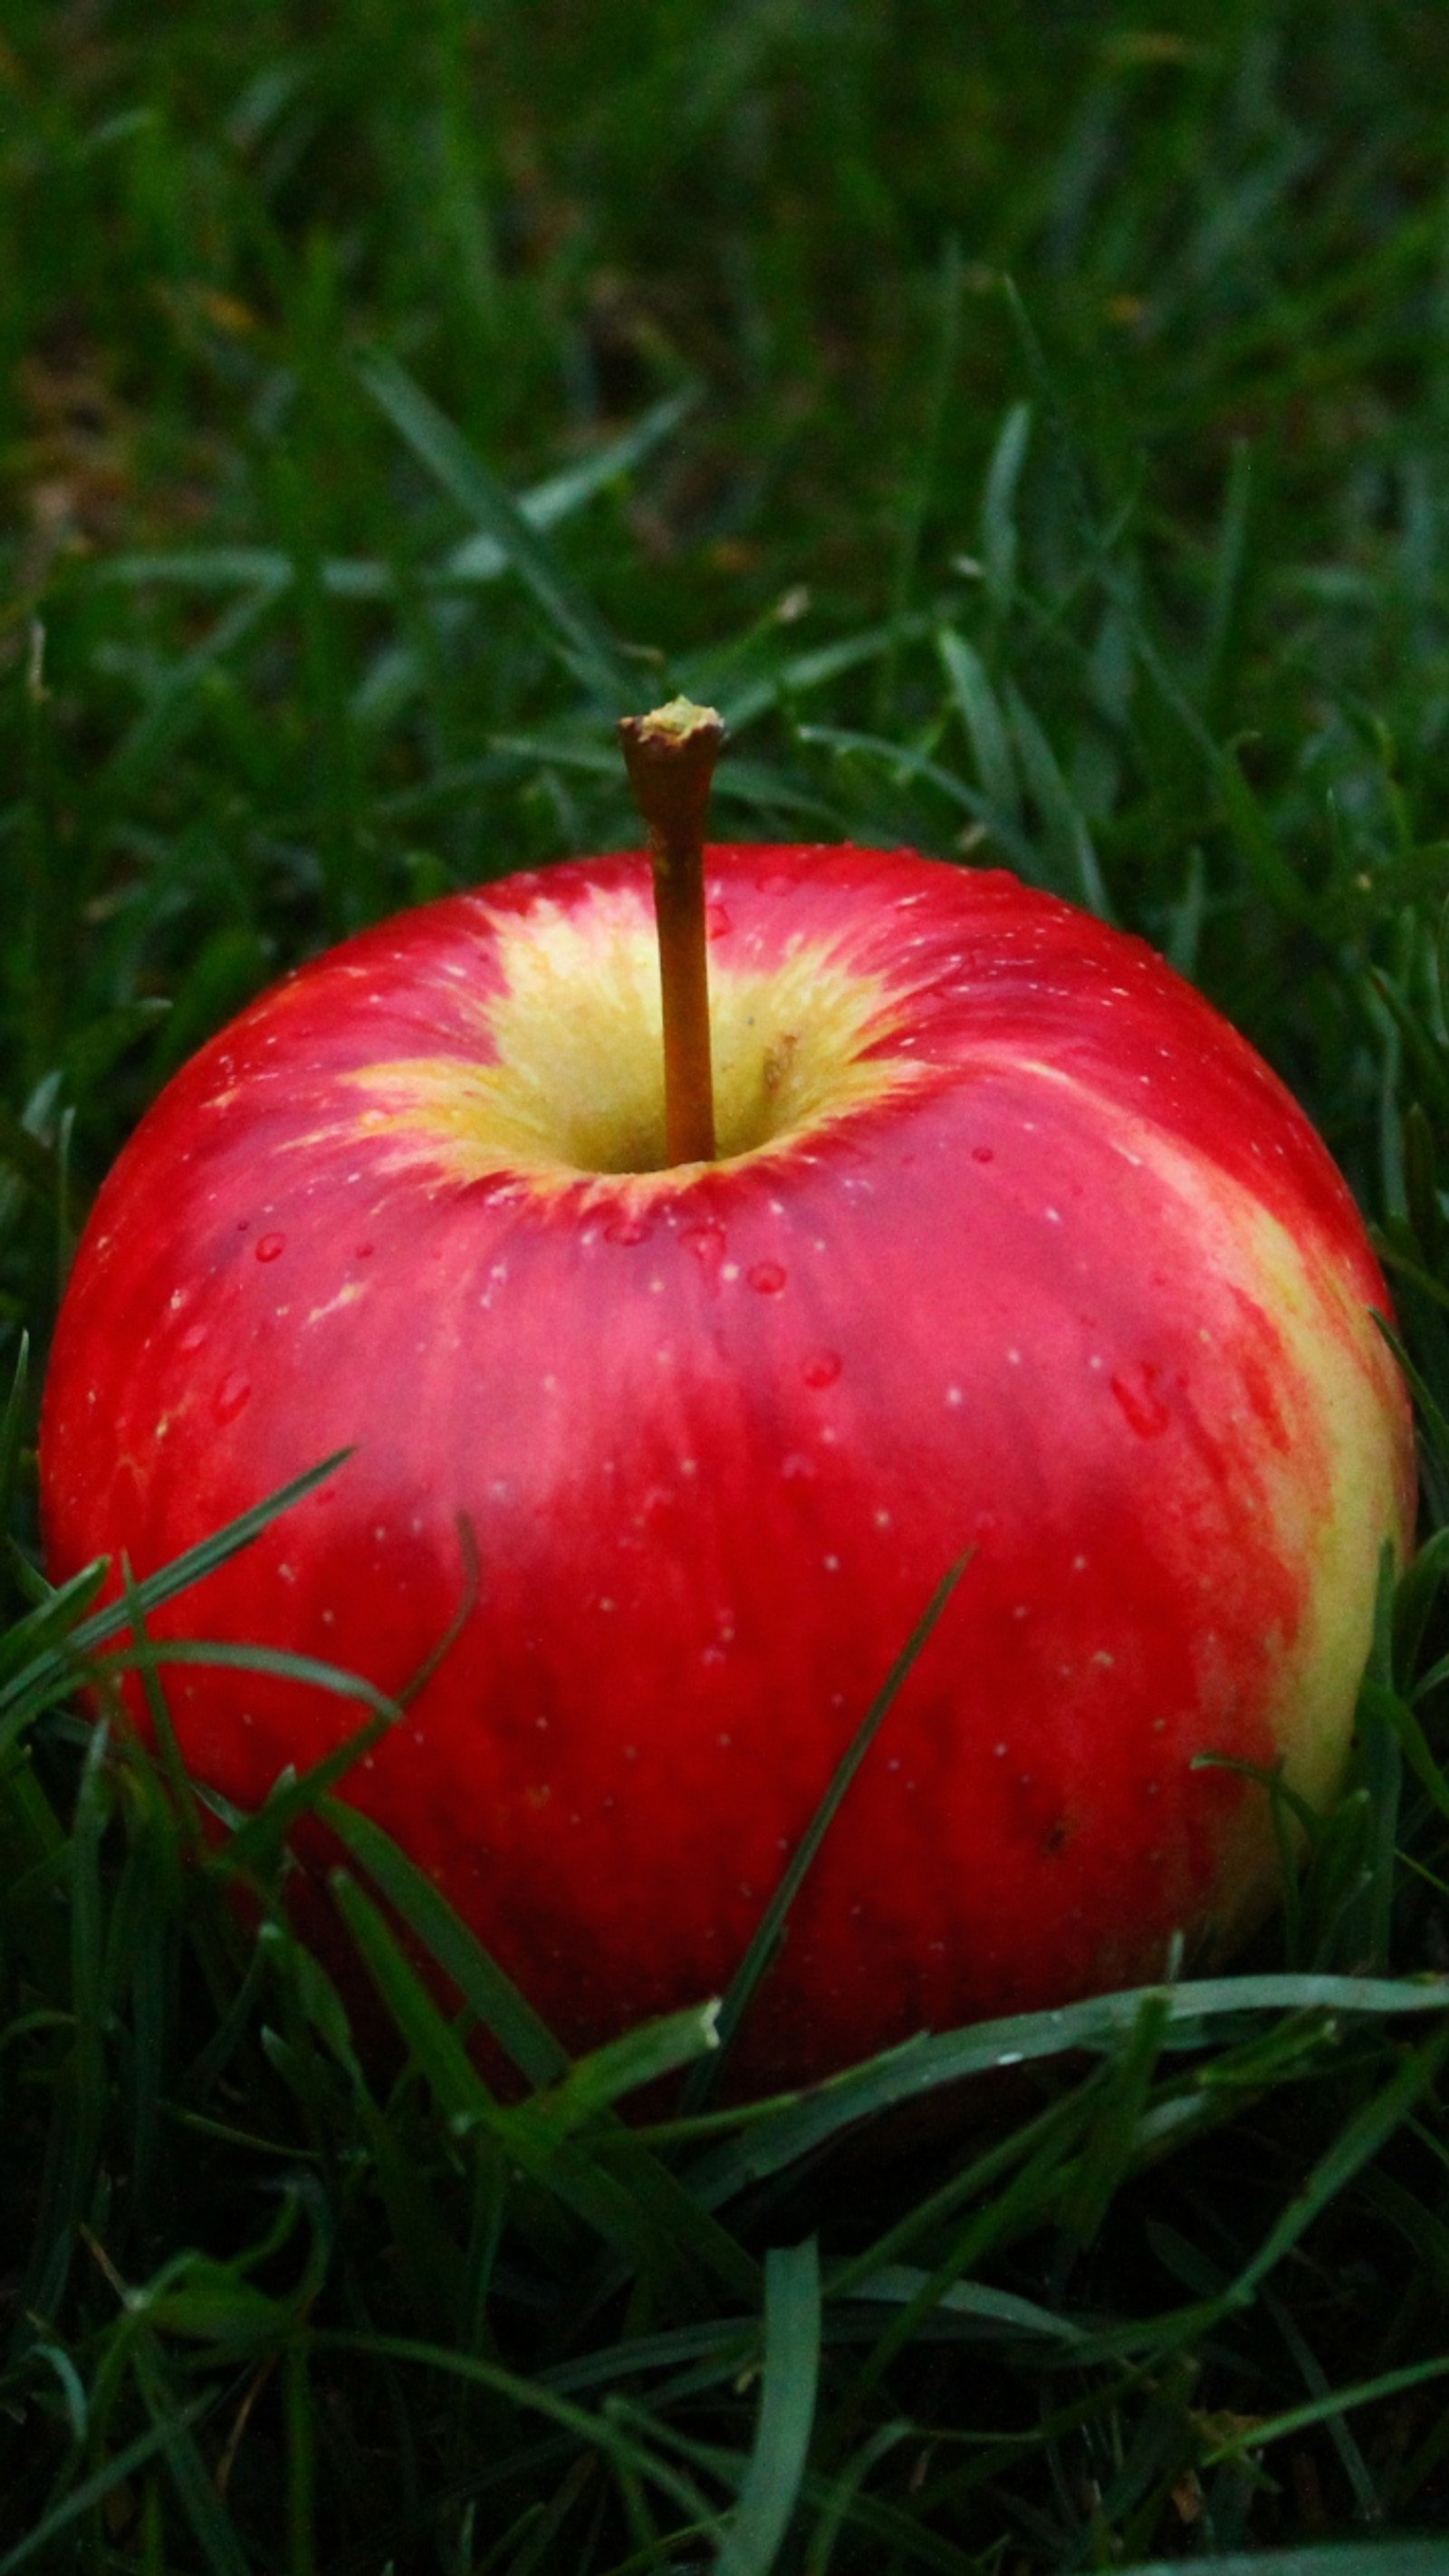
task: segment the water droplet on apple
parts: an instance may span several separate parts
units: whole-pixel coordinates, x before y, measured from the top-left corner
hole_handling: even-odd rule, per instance
[[[255,1248],[255,1257],[259,1262],[270,1263],[279,1258],[286,1248],[286,1236],[278,1231],[270,1231],[258,1238]]]
[[[842,1362],[839,1354],[832,1351],[822,1351],[815,1354],[804,1363],[801,1373],[805,1383],[813,1389],[824,1389],[834,1384],[841,1374]]]
[[[794,891],[797,881],[792,873],[779,870],[771,870],[757,876],[754,881],[758,891],[772,895],[786,894]]]
[[[650,1223],[645,1217],[622,1211],[607,1222],[603,1230],[605,1241],[631,1247],[647,1240],[651,1230]]]
[[[787,1454],[782,1461],[781,1474],[785,1481],[810,1481],[815,1479],[818,1472],[815,1460],[806,1452],[796,1451]]]
[[[716,1279],[727,1250],[727,1236],[724,1228],[713,1222],[705,1222],[681,1229],[678,1239],[681,1247],[692,1255],[711,1279]]]
[[[215,1419],[222,1424],[229,1423],[237,1417],[249,1400],[252,1390],[250,1380],[242,1370],[229,1372],[218,1387],[213,1404]]]
[[[201,1348],[207,1337],[207,1327],[200,1323],[193,1323],[187,1327],[179,1337],[178,1348],[182,1354],[191,1354]]]
[[[752,1264],[747,1273],[748,1284],[760,1294],[778,1294],[786,1285],[787,1273],[783,1265],[774,1260],[765,1260]]]
[[[726,907],[719,902],[707,903],[705,910],[706,933],[709,940],[715,940],[727,935],[732,927],[731,917]]]

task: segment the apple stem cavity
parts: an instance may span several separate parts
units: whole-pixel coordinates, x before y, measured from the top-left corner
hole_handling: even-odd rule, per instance
[[[644,716],[628,716],[619,722],[618,735],[634,797],[646,827],[652,870],[661,980],[667,1158],[671,1165],[716,1158],[707,966],[703,852],[705,822],[713,773],[725,739],[725,726],[718,713],[680,697]]]

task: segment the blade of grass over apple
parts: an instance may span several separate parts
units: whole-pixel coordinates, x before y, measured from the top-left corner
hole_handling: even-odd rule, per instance
[[[106,1582],[107,1565],[102,1561],[87,1569],[33,1612],[34,1627],[22,1624],[17,1658],[20,1668],[0,1685],[0,1754],[41,1711],[72,1690],[83,1673],[83,1659],[124,1628],[133,1607],[145,1615],[184,1591],[248,1544],[273,1521],[343,1465],[350,1452],[342,1450],[294,1480],[162,1569],[133,1585],[128,1609],[127,1597],[94,1612],[88,1606]],[[53,1623],[59,1625],[64,1643],[41,1646]]]
[[[580,2118],[597,2116],[608,2104],[594,2099],[590,2059],[576,2067],[526,1999],[419,1868],[403,1855],[374,1821],[338,1800],[324,1799],[317,1812],[362,1867],[396,1916],[417,1938],[471,2013],[538,2093],[548,2091],[554,2103],[569,2102]],[[680,2187],[674,2177],[633,2131],[620,2129],[609,2143],[610,2166],[627,2177],[638,2194],[668,2213],[670,2226],[701,2258],[751,2296],[757,2285],[756,2263]],[[683,2017],[679,2027],[688,2043],[685,2055],[671,2058],[674,2067],[715,2046],[717,2008],[710,2004]],[[606,2089],[620,2068],[626,2077],[609,2098],[668,2071],[661,2060],[640,2073],[626,2037],[615,2060],[603,2052]],[[651,2059],[659,2042],[651,2035],[644,2042]],[[646,2025],[651,2034],[669,2025]]]
[[[43,1598],[9,1630],[0,1648],[0,1673],[8,1665],[18,1668],[10,1681],[0,1686],[0,1708],[6,1721],[0,1741],[9,1744],[33,1712],[26,1704],[22,1693],[42,1671],[50,1676],[54,1687],[64,1692],[73,1687],[74,1667],[59,1672],[57,1665],[105,1584],[107,1569],[103,1561],[83,1570]],[[14,1693],[10,1706],[6,1706],[6,1693]]]
[[[468,2052],[397,1945],[381,1914],[345,1871],[336,1871],[330,1882],[332,1895],[383,2001],[428,2081],[454,2135],[461,2139],[476,2130],[488,2135],[630,2266],[648,2272],[663,2250],[645,2209],[622,2183],[530,2116],[528,2103],[516,2108],[501,2104],[471,2062]]]
[[[226,1880],[269,1869],[296,1824],[315,1809],[319,1799],[401,1721],[404,1711],[346,1672],[335,1672],[330,1681],[321,1678],[330,1668],[316,1667],[292,1674],[306,1686],[330,1689],[336,1696],[360,1698],[375,1705],[375,1715],[300,1775],[290,1765],[280,1774],[260,1808],[233,1820],[224,1843],[207,1857],[208,1871]],[[258,1669],[249,1651],[239,1649],[239,1669]],[[287,1677],[285,1656],[274,1668]]]
[[[284,1649],[221,1639],[148,1639],[147,1660],[155,1665],[178,1665],[251,1670],[282,1678],[337,1696],[360,1699],[383,1724],[395,1724],[403,1713],[402,1705],[357,1674],[323,1660]],[[102,1680],[137,1667],[137,1651],[127,1647],[92,1656],[92,1668]],[[134,1598],[141,1587],[133,1587]]]
[[[145,1634],[134,1647],[90,1658],[89,1671],[99,1685],[132,1670],[155,1683],[162,1668],[171,1665],[256,1672],[341,1698],[359,1700],[374,1712],[369,1721],[300,1776],[285,1772],[262,1807],[235,1827],[222,1851],[208,1855],[206,1867],[225,1876],[241,1875],[279,1848],[298,1818],[314,1809],[319,1797],[405,1716],[403,1707],[356,1674],[323,1661],[283,1650],[228,1642],[157,1640]],[[141,1587],[132,1587],[131,1602],[139,1601]],[[160,1735],[164,1746],[170,1731],[164,1723]]]
[[[687,2118],[703,2110],[727,2065],[730,2052],[753,1997],[785,1934],[789,1913],[847,1792],[899,1693],[944,1612],[970,1562],[969,1552],[947,1571],[842,1756],[726,1990],[719,2012],[717,2054],[700,2061],[682,2095],[681,2112]]]
[[[344,1466],[351,1450],[341,1449],[289,1481],[195,1547],[135,1585],[135,1600],[147,1615],[197,1582],[247,1545],[267,1527]],[[122,1602],[97,1613],[74,1633],[71,1642],[82,1652],[101,1644],[125,1624],[126,1612]]]
[[[492,2136],[522,2168],[561,2199],[624,2263],[624,2278],[667,2271],[712,2274],[753,2298],[758,2278],[754,2261],[684,2193],[654,2157],[625,2132],[619,2136],[619,2155],[607,2159],[572,2141],[575,2130],[610,2117],[614,2103],[630,2090],[673,2070],[713,2043],[714,2013],[711,2006],[654,2024],[567,2070],[557,2082],[518,2106],[501,2105],[473,2066],[464,2046],[400,1951],[380,1913],[346,1872],[336,1872],[331,1883],[335,1900],[390,2013],[459,2136],[476,2127]]]
[[[278,1849],[297,1819],[315,1808],[328,1789],[399,1723],[467,1620],[476,1594],[477,1566],[470,1526],[461,1518],[459,1533],[465,1581],[458,1611],[396,1700],[348,1669],[284,1649],[230,1642],[151,1640],[145,1628],[145,1587],[135,1584],[128,1565],[123,1567],[124,1601],[134,1641],[127,1650],[91,1656],[91,1670],[102,1680],[129,1669],[141,1672],[167,1771],[179,1773],[180,1759],[159,1679],[161,1665],[189,1664],[260,1672],[335,1696],[358,1699],[373,1712],[370,1720],[301,1775],[289,1770],[254,1817],[235,1821],[223,1853],[208,1862],[228,1873],[243,1871]],[[191,1784],[176,1778],[172,1784],[194,1810],[195,1792]]]
[[[526,1998],[466,1926],[421,1869],[404,1855],[374,1820],[341,1801],[323,1799],[317,1813],[367,1873],[382,1896],[419,1939],[472,2014],[534,2088],[559,2082],[568,2073],[569,2057]]]
[[[717,2045],[718,2004],[711,2002],[648,2021],[571,2063],[567,2073],[530,2107],[539,2124],[560,2140],[593,2123],[623,2099],[704,2056]]]
[[[818,2087],[803,2101],[787,2096],[751,2122],[743,2139],[701,2159],[685,2178],[707,2205],[718,2206],[865,2118],[971,2076],[1089,2051],[1110,2055],[1136,2029],[1145,1994],[1161,1995],[1165,2005],[1162,2047],[1185,2053],[1231,2044],[1237,2026],[1308,2014],[1319,2016],[1322,2042],[1330,2050],[1337,2045],[1337,2024],[1449,2014],[1449,1983],[1439,1977],[1418,1982],[1335,1976],[1262,1974],[1210,1980],[1086,1999],[1074,2005],[918,2039]]]

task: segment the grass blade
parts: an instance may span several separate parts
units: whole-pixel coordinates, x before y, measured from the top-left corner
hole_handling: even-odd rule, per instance
[[[108,2498],[124,2497],[136,2472],[198,2422],[207,2411],[209,2401],[205,2396],[194,2398],[168,2418],[153,2422],[149,2430],[122,2446],[107,2461],[79,2482],[0,2560],[0,2576],[22,2576],[66,2529],[105,2506]]]
[[[407,1858],[372,1819],[339,1801],[326,1800],[318,1812],[402,1919],[416,1934],[468,2008],[530,2084],[539,2088],[561,2080],[569,2070],[569,2056],[524,1996],[460,1919],[421,1869]]]
[[[755,2439],[739,2498],[718,2554],[718,2576],[768,2576],[775,2567],[798,2501],[810,2447],[820,2367],[821,2303],[818,2255],[813,2239],[793,2248],[772,2250],[766,2261],[762,2391]]]
[[[1415,1982],[1323,1975],[1264,1976],[1206,1980],[1163,1989],[1138,1989],[915,2041],[819,2086],[804,2101],[786,2097],[749,2128],[747,2135],[704,2158],[689,2178],[697,2194],[715,2207],[823,2145],[856,2122],[975,2075],[1060,2057],[1081,2049],[1113,2053],[1136,2027],[1146,1995],[1161,1993],[1164,1999],[1163,2049],[1209,2049],[1261,2018],[1317,2012],[1329,2033],[1338,2021],[1443,2015],[1449,2010],[1449,1982],[1438,1978]],[[1387,2119],[1387,2135],[1402,2112]]]
[[[432,476],[501,551],[530,592],[571,659],[609,710],[624,712],[638,692],[638,679],[617,651],[596,611],[540,534],[451,423],[393,359],[378,352],[361,363],[360,373],[367,389]]]
[[[997,810],[1014,831],[1021,828],[1021,789],[1008,727],[981,657],[966,639],[947,627],[937,640],[972,750],[981,787],[989,805]]]
[[[343,1449],[290,1482],[159,1571],[135,1584],[131,1594],[81,1620],[67,1635],[64,1658],[57,1650],[33,1658],[0,1690],[0,1722],[10,1720],[10,1730],[50,1693],[71,1687],[76,1677],[74,1661],[125,1628],[135,1606],[146,1615],[180,1594],[246,1546],[272,1522],[337,1470],[351,1453]],[[97,1586],[104,1578],[104,1563],[73,1579],[73,1587]]]
[[[778,1948],[790,1911],[839,1808],[900,1691],[950,1601],[969,1561],[965,1556],[947,1572],[842,1757],[816,1811],[786,1869],[721,2003],[718,2022],[719,2054],[701,2060],[686,2091],[683,2105],[686,2115],[700,2109],[716,2082],[752,1999]]]
[[[1449,2026],[1449,2022],[1407,2057],[1392,2078],[1348,2123],[1316,2165],[1293,2201],[1289,2203],[1257,2254],[1239,2276],[1233,2295],[1243,2301],[1299,2240],[1321,2211],[1350,2183],[1408,2117],[1449,2056]]]

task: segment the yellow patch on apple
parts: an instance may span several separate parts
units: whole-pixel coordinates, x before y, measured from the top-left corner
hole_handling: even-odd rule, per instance
[[[623,1175],[677,1192],[681,1171],[666,1162],[658,953],[651,914],[644,894],[614,888],[596,891],[585,907],[544,900],[490,922],[503,989],[467,998],[477,1030],[477,1059],[441,1053],[378,1062],[346,1077],[364,1097],[359,1132],[391,1141],[384,1166],[397,1171],[427,1160],[464,1183],[515,1171],[536,1186]],[[801,941],[767,967],[711,966],[711,1024],[719,1161],[727,1161],[793,1138],[921,1080],[924,1068],[907,1056],[880,1051],[907,1025],[904,1013],[884,981],[850,965],[826,942]]]

